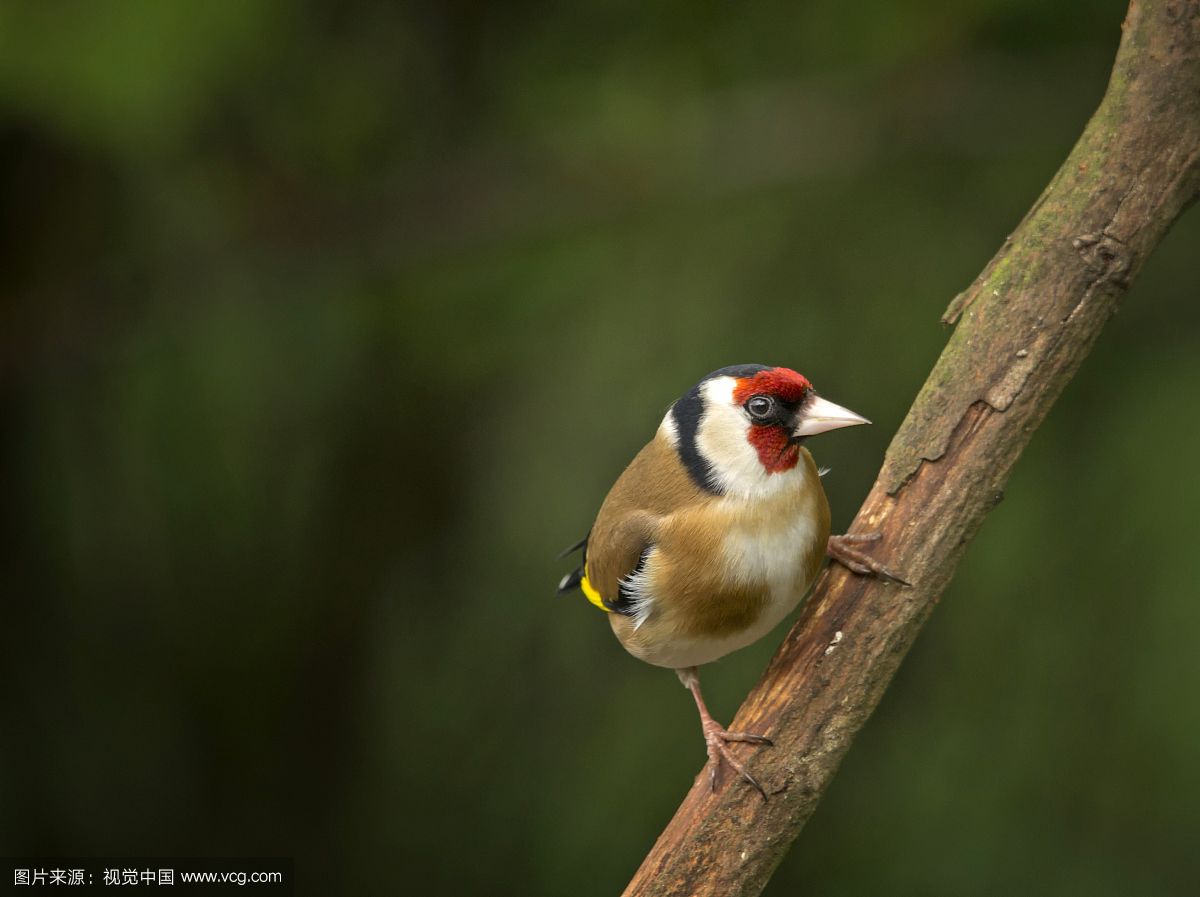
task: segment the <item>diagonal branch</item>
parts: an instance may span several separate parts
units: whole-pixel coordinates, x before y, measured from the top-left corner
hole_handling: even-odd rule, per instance
[[[754,754],[749,764],[772,797],[765,803],[753,789],[727,786],[710,794],[707,776],[700,777],[632,880],[625,897],[758,895],[817,804],[854,737],[876,705],[988,511],[1000,501],[1010,471],[1032,434],[1081,363],[1144,261],[1200,189],[1200,0],[1131,0],[1107,93],[1074,149],[1032,209],[974,283],[952,302],[943,320],[957,327],[887,452],[881,472],[850,530],[884,532],[878,554],[915,584],[910,590],[855,576],[835,566],[824,572],[795,624],[730,728],[769,734],[777,747]]]

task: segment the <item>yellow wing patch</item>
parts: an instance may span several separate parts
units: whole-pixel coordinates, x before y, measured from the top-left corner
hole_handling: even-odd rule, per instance
[[[591,584],[588,578],[586,564],[585,566],[584,575],[580,582],[581,588],[588,600],[594,605],[607,613],[611,612],[604,604],[599,593]]]

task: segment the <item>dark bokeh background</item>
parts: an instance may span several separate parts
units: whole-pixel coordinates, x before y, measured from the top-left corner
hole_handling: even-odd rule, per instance
[[[605,490],[674,397],[710,368],[752,360],[791,365],[877,424],[814,441],[839,526],[850,520],[899,421],[946,338],[938,315],[981,268],[1060,163],[1102,93],[1124,9],[1118,0],[707,4],[450,2],[422,7],[314,1],[0,3],[0,428],[0,591],[0,853],[292,854],[307,893],[386,893],[403,879],[436,893],[607,895],[622,887],[704,760],[694,709],[673,675],[629,659],[583,598],[554,599],[558,550],[585,532]],[[941,605],[768,894],[1184,894],[1200,880],[1200,681],[1198,560],[1200,324],[1196,287],[1200,218],[1193,212],[1168,238],[1028,452]],[[780,633],[706,670],[710,703],[728,719],[772,652]]]

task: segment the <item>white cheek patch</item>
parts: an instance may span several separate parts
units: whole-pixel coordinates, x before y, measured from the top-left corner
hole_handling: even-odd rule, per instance
[[[749,425],[740,408],[733,403],[733,392],[736,382],[732,377],[721,377],[703,383],[704,412],[698,428],[696,440],[699,451],[712,468],[712,472],[721,487],[727,490],[732,485],[754,477],[756,468],[761,468],[757,455],[747,439]]]
[[[705,410],[697,432],[696,441],[698,450],[711,467],[711,475],[720,489],[726,494],[745,495],[766,491],[771,492],[781,487],[787,475],[770,475],[763,467],[757,452],[748,440],[750,425],[741,408],[732,398],[737,381],[731,377],[720,377],[706,382],[702,387]]]
[[[665,415],[661,423],[658,431],[667,441],[672,447],[677,448],[679,444],[679,440],[678,425],[674,415],[674,406]]]

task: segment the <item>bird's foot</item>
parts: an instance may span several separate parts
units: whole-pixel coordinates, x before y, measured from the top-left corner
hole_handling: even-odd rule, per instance
[[[879,531],[865,534],[854,534],[832,535],[828,538],[827,553],[830,558],[846,567],[856,574],[872,576],[909,586],[908,582],[881,563],[853,546],[861,543],[878,541],[883,536]]]
[[[768,797],[761,784],[752,776],[743,763],[736,759],[726,745],[729,742],[740,742],[768,746],[774,745],[770,739],[763,736],[740,732],[730,732],[714,720],[709,720],[704,723],[704,733],[709,759],[710,787],[715,793],[722,759],[726,762],[748,783],[758,790],[765,801]]]

